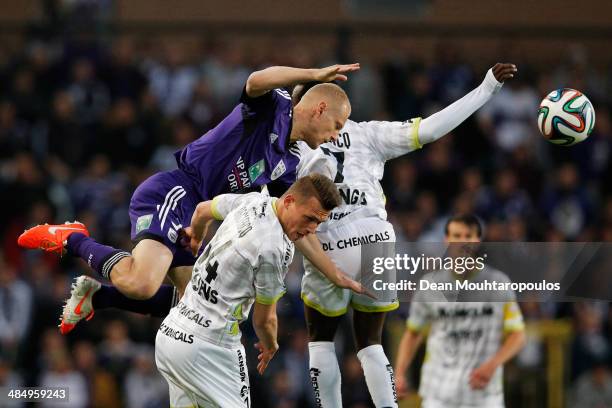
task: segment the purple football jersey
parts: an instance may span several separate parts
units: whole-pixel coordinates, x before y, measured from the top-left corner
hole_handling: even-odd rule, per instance
[[[292,105],[289,93],[281,89],[275,89],[257,98],[251,98],[243,91],[241,102],[221,123],[175,154],[179,169],[183,170],[193,181],[201,200],[211,199],[220,194],[250,191],[271,182],[278,182],[288,188],[296,179],[296,168],[299,161],[299,152],[295,144],[291,144],[289,139],[292,126]]]

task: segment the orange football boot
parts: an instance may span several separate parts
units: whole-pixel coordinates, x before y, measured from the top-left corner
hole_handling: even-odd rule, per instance
[[[33,227],[23,232],[18,239],[18,245],[24,248],[31,249],[40,249],[48,252],[55,253],[61,256],[64,252],[64,248],[70,235],[77,232],[89,236],[89,233],[85,225],[76,221],[74,222],[66,222],[65,224],[53,225],[46,224]]]

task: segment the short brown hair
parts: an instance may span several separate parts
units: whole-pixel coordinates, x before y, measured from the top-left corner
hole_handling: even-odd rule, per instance
[[[304,198],[312,197],[314,196],[319,202],[325,211],[330,211],[339,206],[341,202],[341,198],[337,188],[333,182],[326,176],[317,173],[313,173],[300,178],[289,188],[285,194],[294,194]]]
[[[479,239],[482,238],[482,225],[477,216],[473,214],[462,214],[460,215],[456,215],[452,217],[446,222],[444,232],[448,237],[449,231],[449,225],[454,222],[466,225],[469,228],[475,228]]]

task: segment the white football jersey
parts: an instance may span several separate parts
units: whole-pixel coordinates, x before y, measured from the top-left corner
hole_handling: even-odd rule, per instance
[[[260,193],[253,193],[244,195],[228,194],[217,196],[213,201],[213,215],[225,219],[214,236],[194,265],[192,277],[179,304],[173,308],[166,320],[191,334],[218,345],[226,347],[235,347],[240,344],[239,324],[248,317],[249,312],[254,301],[264,304],[274,304],[285,292],[284,279],[294,254],[294,245],[285,234],[277,217],[275,207],[276,199]]]
[[[495,301],[485,301],[457,302],[441,301],[442,292],[434,290],[418,290],[411,303],[410,314],[407,323],[409,330],[420,331],[430,324],[430,329],[427,340],[426,355],[421,372],[421,381],[418,393],[424,398],[433,398],[453,406],[503,406],[502,367],[497,369],[487,386],[481,390],[473,390],[469,384],[470,375],[473,370],[493,356],[501,347],[504,333],[524,329],[523,317],[516,301],[516,294],[511,290],[495,293]],[[475,276],[469,280],[473,282],[510,282],[509,277],[488,265]],[[436,283],[454,283],[456,279],[449,270],[425,274],[423,278]],[[482,298],[493,299],[493,295],[488,292],[481,292]],[[453,297],[453,291],[449,291],[446,298]]]
[[[323,174],[331,178],[336,183],[344,203],[332,211],[328,221],[319,227],[320,231],[349,215],[354,216],[364,216],[375,215],[386,221],[385,198],[380,181],[383,176],[386,161],[413,151],[422,147],[418,138],[419,118],[403,122],[386,122],[380,121],[358,122],[347,120],[336,141],[323,144],[318,149],[312,150],[304,143],[300,141],[300,163],[298,167],[298,176],[301,177],[314,172]]]

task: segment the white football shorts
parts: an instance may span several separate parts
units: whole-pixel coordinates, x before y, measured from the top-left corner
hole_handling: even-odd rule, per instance
[[[155,347],[156,363],[159,370],[169,384],[170,407],[175,408],[202,407],[237,407],[251,407],[249,381],[245,351],[242,345],[236,348],[225,348],[201,339],[174,325],[166,319],[157,333]]]
[[[334,223],[330,228],[317,232],[317,236],[322,244],[326,253],[339,268],[351,278],[361,282],[362,276],[362,252],[371,255],[372,250],[377,250],[383,242],[389,250],[389,245],[394,246],[396,239],[392,224],[378,217],[356,217],[350,221]],[[397,309],[399,304],[395,295],[385,290],[386,300],[375,300],[367,296],[356,294],[350,290],[337,287],[313,266],[308,260],[304,258],[304,267],[305,271],[302,281],[301,297],[306,305],[318,311],[324,315],[332,317],[346,314],[349,305],[355,310],[366,312],[385,312]],[[366,244],[368,247],[367,251],[362,251]],[[364,269],[364,273],[373,273]]]

